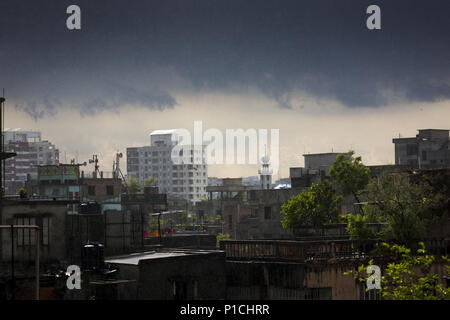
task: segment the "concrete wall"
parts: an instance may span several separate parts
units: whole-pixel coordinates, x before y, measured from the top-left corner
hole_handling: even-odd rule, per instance
[[[355,281],[352,275],[345,275],[343,273],[353,268],[351,266],[342,264],[328,265],[323,265],[322,264],[315,266],[311,265],[306,269],[305,286],[309,288],[331,288],[331,300],[359,300],[359,285],[357,281]]]
[[[287,202],[293,196],[300,191],[296,189],[283,189],[275,190],[254,190],[248,191],[248,197],[246,201],[225,202],[224,207],[224,233],[230,234],[232,239],[272,239],[291,238],[292,234],[290,230],[283,228],[281,224],[281,205]],[[270,210],[270,214],[266,215],[266,210]],[[231,218],[231,229],[230,226],[230,216]]]
[[[131,219],[129,211],[123,211],[109,210],[104,212],[105,226],[105,236],[103,242],[105,246],[105,255],[115,255],[126,252],[130,249],[131,245]]]
[[[305,270],[304,264],[296,263],[273,263],[253,261],[227,261],[226,265],[227,277],[227,299],[231,300],[235,299],[239,300],[246,299],[271,299],[275,300],[280,299],[303,299],[305,295],[305,288],[304,284]]]
[[[65,229],[67,205],[60,203],[54,203],[50,201],[41,203],[36,203],[24,201],[12,201],[10,202],[4,202],[2,210],[1,223],[9,225],[15,223],[14,217],[31,217],[35,219],[35,223],[41,227],[40,236],[42,242],[42,234],[43,236],[42,225],[42,221],[44,217],[49,217],[49,245],[44,245],[41,241],[40,249],[40,259],[43,264],[54,260],[64,260],[66,253],[66,244]],[[19,246],[17,239],[21,232],[16,229],[14,232],[15,237],[14,256],[15,261],[35,261],[34,231],[29,232],[33,239],[32,245],[26,246]],[[0,235],[2,244],[1,257],[2,261],[10,261],[11,257],[11,235],[10,230],[0,229]]]
[[[329,169],[332,165],[336,159],[336,157],[341,153],[321,153],[319,154],[306,154],[304,155],[305,163],[305,168],[308,169],[313,169],[321,171],[322,170],[324,171],[325,175],[329,176]]]
[[[114,202],[120,203],[121,187],[122,182],[120,179],[106,178],[100,178],[96,179],[92,178],[83,178],[82,181],[82,192],[84,200],[88,200],[101,202],[105,201],[109,202],[113,201]],[[95,187],[95,195],[89,195],[88,190],[90,185],[91,186]],[[111,195],[107,194],[107,186],[113,186],[113,194]]]
[[[190,300],[195,299],[205,300],[212,299],[224,299],[226,282],[225,271],[225,258],[222,252],[217,253],[199,254],[194,254],[187,256],[181,256],[158,259],[150,259],[139,262],[139,274],[137,288],[137,299],[174,300],[173,289],[173,281],[185,282],[186,286],[186,298]],[[121,277],[129,279],[136,275],[136,270],[132,267],[119,265]],[[132,285],[127,289],[132,293]]]

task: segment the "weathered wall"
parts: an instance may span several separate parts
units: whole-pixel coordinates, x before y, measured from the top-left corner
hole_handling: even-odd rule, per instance
[[[123,211],[109,210],[104,212],[105,226],[105,236],[103,242],[105,246],[105,255],[115,255],[129,251],[131,244],[131,219],[129,211]]]
[[[43,264],[53,260],[64,260],[66,251],[65,225],[67,208],[66,204],[47,202],[42,203],[24,202],[19,202],[15,201],[11,203],[6,202],[3,204],[1,224],[5,224],[9,225],[15,223],[14,217],[34,217],[37,225],[41,226],[40,236],[41,240],[40,253],[40,259]],[[25,246],[19,246],[17,242],[17,237],[20,232],[16,229],[14,232],[15,237],[14,256],[15,261],[34,261],[35,257],[34,235],[34,231],[30,232],[33,239],[32,241],[33,245]],[[2,252],[1,259],[4,261],[10,261],[11,257],[11,234],[10,230],[0,229]],[[49,232],[50,238],[47,246],[42,244],[42,217],[49,217]]]
[[[225,258],[223,253],[219,252],[198,255],[194,254],[191,256],[181,256],[159,259],[148,259],[140,263],[138,294],[139,299],[156,299],[169,300],[174,299],[173,292],[173,285],[171,280],[176,279],[187,282],[187,299],[225,299]],[[194,282],[197,281],[196,298],[194,292]]]
[[[272,300],[283,299],[297,299],[301,300],[305,298],[306,290],[304,284],[305,272],[305,268],[304,264],[298,263],[278,262],[244,261],[227,261],[226,265],[227,277],[227,299],[233,300],[234,299],[240,300],[247,299],[268,299]]]
[[[352,275],[344,275],[345,272],[351,269],[351,267],[343,264],[330,264],[326,265],[308,266],[305,279],[305,286],[309,288],[331,288],[332,298],[334,300],[355,300],[359,299],[359,287],[357,281],[355,281]]]

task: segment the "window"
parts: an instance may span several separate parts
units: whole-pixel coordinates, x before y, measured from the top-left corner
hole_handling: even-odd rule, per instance
[[[88,187],[88,195],[94,196],[96,194],[95,190],[95,186],[91,186],[93,185],[89,186]]]
[[[114,186],[112,185],[107,185],[106,188],[106,194],[109,195],[114,195]]]
[[[264,217],[266,220],[270,220],[271,218],[272,208],[270,207],[265,207],[264,210]]]
[[[41,239],[41,244],[45,246],[48,246],[50,242],[50,217],[45,216],[43,217],[42,218]]]
[[[417,155],[418,153],[418,145],[416,144],[407,144],[406,149],[407,156],[413,155]]]
[[[35,244],[35,230],[31,228],[18,228],[17,231],[17,246],[31,246]],[[34,225],[36,224],[35,219],[34,217],[20,216],[21,217],[16,217],[14,223],[16,225]]]
[[[426,161],[427,159],[427,153],[424,149],[424,151],[422,151],[422,160]]]
[[[230,230],[234,229],[232,227],[232,215],[229,215],[228,218],[228,229]]]

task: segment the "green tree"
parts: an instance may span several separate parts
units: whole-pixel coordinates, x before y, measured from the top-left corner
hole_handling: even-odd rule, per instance
[[[125,183],[125,187],[128,193],[133,194],[137,193],[141,191],[143,187],[142,186],[138,179],[137,179],[135,175],[129,175],[126,182]]]
[[[182,211],[179,215],[179,222],[181,226],[181,227],[183,230],[186,226],[188,221],[188,217],[187,212],[186,210],[182,210]]]
[[[148,187],[149,186],[153,186],[156,181],[156,178],[155,177],[151,177],[149,178],[144,180],[144,186]]]
[[[206,214],[202,217],[204,217],[204,223],[207,224],[213,223],[213,221],[212,217],[207,214]]]
[[[373,239],[378,237],[378,234],[372,230],[369,226],[370,219],[367,215],[360,214],[352,215],[354,214],[349,214],[344,216],[347,220],[347,225],[346,230],[349,234],[351,240],[356,240]]]
[[[27,192],[25,188],[20,188],[18,191],[20,198],[22,199],[27,197]]]
[[[338,184],[344,196],[352,194],[359,203],[359,196],[360,193],[370,181],[370,168],[365,167],[360,156],[354,158],[354,151],[350,150],[347,154],[339,154],[330,169],[329,173],[331,178]]]
[[[395,244],[390,245],[386,243],[382,243],[382,248],[384,252],[384,257],[390,261],[387,265],[380,280],[380,292],[383,298],[389,300],[450,300],[450,288],[446,288],[443,284],[439,283],[439,275],[431,272],[431,264],[436,261],[435,257],[427,254],[425,248],[424,243],[420,242],[417,250],[417,254],[413,255],[411,249]],[[356,270],[349,271],[344,274],[353,274],[355,279],[366,283],[369,277],[367,270],[369,265],[374,264],[372,259],[367,266],[362,265]],[[449,260],[446,256],[441,258],[446,262],[445,269],[448,274],[450,271]]]
[[[197,220],[197,216],[194,212],[191,216],[191,220],[193,225],[194,225],[196,224],[198,219]]]
[[[230,239],[230,234],[227,234],[219,233],[216,238],[217,240],[216,245],[218,249],[220,246],[220,242],[221,240],[225,240]]]
[[[150,216],[149,219],[149,228],[152,230],[157,230],[158,228],[158,218],[154,216]]]
[[[430,236],[433,228],[441,222],[445,217],[436,215],[437,209],[442,207],[443,195],[435,192],[429,184],[422,181],[411,182],[409,174],[390,174],[384,173],[378,177],[374,179],[368,184],[366,194],[367,202],[362,209],[362,213],[366,219],[361,223],[361,227],[364,227],[364,223],[373,222],[385,222],[387,227],[379,235],[386,240],[392,240],[397,243],[413,249],[422,240]]]
[[[342,199],[342,197],[336,195],[336,191],[329,181],[324,181],[317,184],[313,184],[309,190],[304,191],[293,197],[286,203],[281,206],[281,213],[283,217],[282,224],[283,228],[288,228],[294,231],[299,228],[306,226],[320,227],[326,224],[335,223],[338,219],[339,214],[338,205]]]

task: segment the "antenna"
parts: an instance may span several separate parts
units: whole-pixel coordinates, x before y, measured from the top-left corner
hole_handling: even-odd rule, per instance
[[[113,161],[113,172],[114,178],[118,178],[119,177],[119,173],[122,178],[122,180],[126,180],[125,179],[120,169],[120,158],[124,157],[123,156],[123,154],[118,151],[116,153],[116,159],[117,160]]]
[[[98,177],[97,176],[97,172],[100,173],[99,170],[98,159],[97,155],[93,155],[92,159],[89,159],[89,163],[94,163],[94,178]]]

